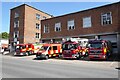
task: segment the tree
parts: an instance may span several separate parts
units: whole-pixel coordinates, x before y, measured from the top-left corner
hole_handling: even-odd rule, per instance
[[[9,38],[9,34],[6,32],[4,32],[0,34],[0,37],[3,39],[8,39]]]
[[[2,38],[2,34],[0,32],[0,38]]]

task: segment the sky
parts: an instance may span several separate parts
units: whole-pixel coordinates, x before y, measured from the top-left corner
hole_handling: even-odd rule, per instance
[[[0,9],[1,7],[0,12],[3,14],[0,14],[1,17],[2,15],[2,18],[0,20],[1,31],[0,32],[8,32],[9,34],[10,20],[10,9],[11,9],[22,4],[24,4],[24,3],[34,7],[42,11],[52,15],[54,16],[58,16],[66,14],[75,12],[84,10],[100,6],[112,3],[110,2],[3,2],[1,3],[0,4]]]

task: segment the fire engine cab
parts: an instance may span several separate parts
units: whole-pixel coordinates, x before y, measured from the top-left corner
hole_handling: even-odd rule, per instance
[[[37,60],[38,59],[43,58],[47,59],[51,57],[57,57],[58,56],[59,57],[62,53],[62,51],[61,44],[56,44],[52,43],[54,44],[43,44],[43,45],[39,50],[36,55]]]
[[[83,53],[84,50],[83,48],[86,48],[82,46],[85,46],[86,44],[85,43],[87,43],[88,39],[87,40],[86,39],[82,39],[82,38],[71,38],[70,39],[62,44],[62,49],[63,51],[62,51],[63,58],[76,58],[76,59],[80,59],[82,56],[86,55],[85,53],[87,52],[85,52]],[[86,42],[84,43],[84,42]]]
[[[111,43],[110,41],[102,40],[91,40],[88,42],[88,46],[89,50],[88,48],[89,57],[90,61],[92,59],[106,59],[107,60],[110,56],[112,52],[112,48]]]

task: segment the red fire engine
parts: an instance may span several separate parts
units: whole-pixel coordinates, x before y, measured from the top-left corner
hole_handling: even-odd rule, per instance
[[[49,59],[47,58],[52,57],[55,56],[53,57],[59,56],[63,53],[62,52],[61,44],[43,44],[43,45],[39,50],[36,55],[36,58],[39,58],[37,59],[42,58]]]
[[[88,51],[89,55],[89,59],[106,59],[107,60],[111,54],[112,53],[112,49],[111,42],[110,41],[102,40],[90,40],[88,44],[88,49],[89,47]]]
[[[88,39],[86,40],[87,39],[75,38],[69,38],[71,39],[67,41],[62,44],[62,48],[63,52],[62,50],[63,58],[74,58],[78,59],[81,58],[81,57],[86,55],[86,52],[83,51],[85,51],[85,47],[84,49],[83,44],[84,46],[87,44],[84,44],[87,43]],[[84,43],[82,42],[86,42]]]
[[[42,44],[37,45],[35,44],[17,44],[16,47],[15,54],[13,55],[28,55],[32,54],[37,53],[37,52],[42,45]]]

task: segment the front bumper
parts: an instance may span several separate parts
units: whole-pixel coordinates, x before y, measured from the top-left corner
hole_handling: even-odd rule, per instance
[[[26,52],[18,52],[20,53],[16,52],[15,51],[14,56],[22,56],[26,55]]]
[[[89,55],[89,59],[106,59],[106,55]]]
[[[80,56],[78,55],[80,54],[74,54],[66,55],[68,54],[63,54],[63,58],[69,58],[74,59]]]
[[[45,58],[47,56],[44,54],[36,54],[36,58],[40,58],[38,59],[42,58]]]

